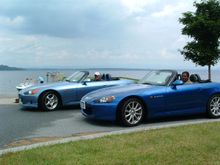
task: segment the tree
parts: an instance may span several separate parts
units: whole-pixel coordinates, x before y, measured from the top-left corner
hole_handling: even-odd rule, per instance
[[[202,66],[208,66],[208,77],[211,81],[211,66],[213,66],[217,63],[220,58],[219,41],[220,43],[219,37],[220,39],[220,1],[218,0],[202,0],[200,3],[194,2],[194,6],[196,7],[196,11],[194,12],[189,12],[183,13],[183,17],[179,19],[180,23],[182,23],[184,26],[182,30],[182,34],[184,35],[188,35],[192,40],[191,42],[187,42],[186,46],[183,47],[183,50],[180,51],[186,60],[191,60],[196,64]]]

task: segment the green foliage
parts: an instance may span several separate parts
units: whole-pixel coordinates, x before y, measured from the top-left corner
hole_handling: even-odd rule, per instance
[[[196,6],[196,11],[194,12],[189,12],[183,13],[183,17],[178,20],[184,25],[184,26],[182,30],[182,34],[187,35],[192,38],[192,41],[187,43],[187,45],[181,50],[181,54],[185,57],[186,60],[191,60],[195,63],[202,66],[209,65],[207,66],[214,65],[218,62],[218,61],[220,57],[219,42],[220,34],[220,1],[218,0],[204,0],[199,3],[195,2],[194,3],[195,8]]]

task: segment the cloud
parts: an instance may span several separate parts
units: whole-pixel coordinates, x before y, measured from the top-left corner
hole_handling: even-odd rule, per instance
[[[125,9],[115,0],[111,1],[97,1],[91,0],[83,1],[75,0],[74,2],[66,0],[62,1],[57,0],[51,1],[43,1],[41,0],[33,3],[32,1],[27,0],[23,0],[22,6],[20,1],[14,1],[14,3],[8,3],[7,8],[2,10],[0,13],[1,17],[16,18],[23,18],[26,22],[25,26],[20,27],[17,31],[26,34],[33,34],[46,35],[60,37],[70,38],[89,37],[116,36],[123,33],[124,29],[125,22],[123,12],[125,13]]]
[[[0,16],[0,26],[2,27],[15,29],[16,28],[20,28],[24,25],[25,21],[24,17],[20,16],[16,16],[12,18],[10,17]]]
[[[154,17],[162,17],[172,15],[176,9],[173,7],[175,6],[167,5],[161,10],[163,11],[156,12],[151,15]]]
[[[55,66],[75,68],[80,67],[84,68],[93,67],[124,67],[141,68],[182,67],[186,66],[194,67],[194,64],[187,62],[182,62],[183,58],[178,51],[186,43],[187,39],[181,36],[181,26],[178,21],[181,13],[192,9],[193,0],[119,0],[89,0],[85,1],[77,0],[72,1],[66,0],[61,1],[59,0],[40,0],[36,1],[26,0],[9,0],[1,0],[0,5],[0,57],[2,63],[16,66],[37,67],[46,67]]]
[[[179,2],[176,4],[168,4],[164,6],[162,10],[154,12],[151,15],[154,17],[161,17],[172,16],[176,14],[177,13],[182,13],[188,9],[189,11],[189,9],[191,5],[190,5],[185,2]]]
[[[155,4],[155,3],[159,1],[157,0],[121,0],[121,4],[125,7],[126,7],[128,11],[130,14],[142,12],[145,12],[145,9],[147,6]]]

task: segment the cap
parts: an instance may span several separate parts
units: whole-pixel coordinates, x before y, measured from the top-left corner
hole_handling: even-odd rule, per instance
[[[95,74],[93,74],[99,76],[101,74],[99,72],[95,72]]]

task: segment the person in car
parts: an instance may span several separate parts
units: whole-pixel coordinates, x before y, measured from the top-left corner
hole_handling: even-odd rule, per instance
[[[99,72],[95,72],[94,77],[95,77],[95,81],[101,81],[101,74]]]
[[[182,71],[182,77],[181,75],[182,80],[184,83],[185,84],[192,84],[192,81],[191,83],[189,76],[190,78],[190,75],[188,71],[184,71],[183,73]]]

